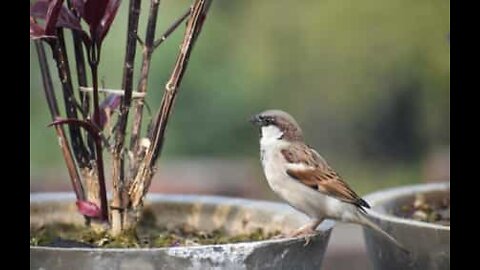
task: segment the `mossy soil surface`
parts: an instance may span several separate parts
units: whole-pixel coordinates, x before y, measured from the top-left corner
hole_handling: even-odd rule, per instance
[[[407,203],[399,207],[393,211],[393,214],[400,217],[436,224],[447,226],[450,226],[450,200],[449,196],[441,199],[431,200],[433,199],[428,199],[422,194],[417,194],[412,202]]]
[[[148,217],[144,216],[141,223],[134,229],[125,232],[121,235],[114,238],[106,231],[95,231],[85,226],[61,223],[54,223],[38,227],[31,227],[30,232],[30,245],[35,246],[79,247],[122,248],[143,248],[166,247],[189,246],[257,241],[269,239],[281,233],[266,233],[260,228],[250,233],[235,235],[232,236],[221,230],[215,230],[208,232],[199,230],[186,225],[179,226],[173,229],[157,226],[153,216],[149,215]]]

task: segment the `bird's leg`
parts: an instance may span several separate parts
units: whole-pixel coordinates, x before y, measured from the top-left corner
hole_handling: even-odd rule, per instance
[[[294,231],[289,235],[289,237],[293,237],[304,236],[306,242],[305,242],[304,246],[308,245],[310,241],[310,238],[315,234],[315,230],[317,227],[324,219],[313,219],[313,220]]]
[[[302,226],[296,230],[292,232],[289,236],[292,237],[296,237],[308,234],[313,234],[316,228],[323,220],[324,219],[313,219],[308,223]]]

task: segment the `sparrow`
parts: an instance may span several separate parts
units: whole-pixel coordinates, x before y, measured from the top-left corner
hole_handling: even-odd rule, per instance
[[[293,117],[284,111],[276,110],[268,110],[252,116],[249,121],[260,128],[260,157],[265,177],[271,189],[281,198],[294,208],[310,217],[311,221],[291,233],[286,237],[295,237],[304,236],[307,245],[311,236],[313,236],[318,225],[327,218],[343,222],[359,224],[370,228],[384,236],[404,251],[407,251],[399,242],[379,227],[368,218],[369,204],[358,195],[326,161],[319,153],[305,143],[302,130]]]

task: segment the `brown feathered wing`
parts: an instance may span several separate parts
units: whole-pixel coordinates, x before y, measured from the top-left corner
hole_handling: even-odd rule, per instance
[[[367,202],[358,196],[348,185],[327,163],[315,150],[304,144],[298,143],[294,143],[281,151],[286,161],[293,165],[285,172],[293,178],[306,185],[325,194],[336,198],[342,201],[353,204],[361,208],[363,207],[370,208]]]

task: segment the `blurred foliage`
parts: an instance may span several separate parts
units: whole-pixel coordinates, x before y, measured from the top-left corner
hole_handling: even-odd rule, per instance
[[[250,115],[269,108],[283,109],[291,113],[303,127],[307,141],[326,157],[341,163],[347,160],[387,163],[416,163],[434,148],[449,145],[450,116],[450,52],[448,36],[450,29],[450,1],[374,0],[355,1],[309,0],[295,2],[283,0],[243,1],[217,1],[213,2],[206,24],[193,52],[168,129],[163,159],[186,156],[237,157],[258,158],[257,131],[246,122]],[[50,120],[43,94],[36,54],[32,43],[30,54],[30,127],[31,168],[62,164],[53,130],[46,127]],[[127,0],[122,4],[118,17],[105,41],[99,74],[106,88],[120,88],[126,36]],[[174,62],[184,29],[182,28],[171,36],[154,54],[147,101],[153,114],[159,103],[167,79]],[[189,6],[190,1],[163,0],[160,7],[158,35]],[[140,22],[140,36],[144,36],[146,20],[145,15]],[[142,1],[142,15],[148,12],[149,1]],[[137,53],[137,69],[140,65],[141,55]],[[52,75],[57,76],[52,62]],[[69,64],[74,65],[73,56]]]

